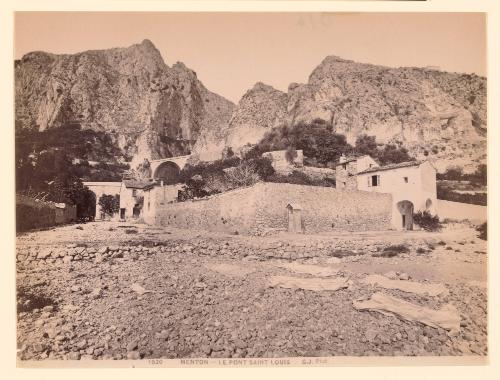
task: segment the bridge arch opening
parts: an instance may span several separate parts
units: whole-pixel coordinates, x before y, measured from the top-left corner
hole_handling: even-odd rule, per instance
[[[180,182],[180,168],[175,162],[167,161],[160,164],[156,169],[153,176],[155,180],[163,181],[163,185],[169,185],[176,184]]]

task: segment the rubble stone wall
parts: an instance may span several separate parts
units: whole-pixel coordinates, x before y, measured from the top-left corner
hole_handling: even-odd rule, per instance
[[[156,224],[186,228],[229,232],[248,233],[252,228],[255,218],[255,197],[257,196],[254,187],[250,187],[231,191],[204,199],[166,204],[156,204]]]
[[[392,197],[387,194],[375,194],[359,191],[342,191],[334,188],[287,184],[269,183],[260,187],[257,202],[256,227],[261,234],[267,229],[281,229],[286,230],[288,225],[287,204],[292,203],[299,204],[301,208],[303,227],[305,233],[313,233],[333,231],[352,231],[383,230],[390,229]]]
[[[76,206],[72,205],[67,205],[63,208],[58,208],[53,204],[48,202],[36,201],[28,197],[17,195],[16,198],[16,231],[21,232],[36,229],[46,228],[61,224],[69,223],[76,220]]]
[[[287,203],[299,204],[302,208],[302,220],[305,234],[332,231],[350,231],[385,230],[390,228],[392,199],[390,195],[357,191],[341,191],[333,188],[275,183],[260,183],[251,187],[232,191],[205,199],[161,205],[157,205],[156,223],[165,226],[244,233],[248,234],[263,235],[282,230],[286,232],[288,225]]]

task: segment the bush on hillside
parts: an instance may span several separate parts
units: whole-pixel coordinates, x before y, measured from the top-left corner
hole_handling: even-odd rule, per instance
[[[287,175],[279,174],[275,174],[267,178],[267,182],[280,183],[286,183],[300,185],[318,186],[329,187],[335,187],[335,180],[331,179],[318,179],[312,178],[303,172],[298,170],[294,170],[293,172]]]
[[[354,148],[355,153],[359,155],[369,155],[382,165],[405,162],[414,160],[414,158],[410,156],[407,149],[398,145],[390,144],[385,145],[377,143],[375,136],[370,136],[363,134],[357,137]]]

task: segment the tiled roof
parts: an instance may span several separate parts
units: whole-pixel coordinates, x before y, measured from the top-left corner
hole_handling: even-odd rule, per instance
[[[141,189],[143,189],[151,187],[155,185],[157,183],[153,180],[123,180],[124,184],[126,188]]]
[[[406,162],[401,162],[403,163],[385,165],[383,166],[370,168],[358,173],[359,174],[369,173],[388,170],[396,169],[406,167],[416,166],[420,166],[423,162],[424,161],[410,161]]]
[[[356,161],[364,157],[369,157],[373,159],[372,157],[366,154],[365,155],[355,156],[353,156],[346,158],[346,160],[342,162],[339,160],[336,164],[337,166],[342,164],[351,162]]]
[[[361,158],[361,156],[359,157],[351,157],[347,158],[343,161],[338,160],[337,165],[339,165],[351,162],[356,161],[360,158]]]

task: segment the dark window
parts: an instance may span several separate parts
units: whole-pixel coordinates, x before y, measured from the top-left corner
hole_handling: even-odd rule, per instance
[[[404,182],[407,183],[408,183],[408,177],[404,177]]]
[[[345,171],[347,168],[347,164],[343,164],[342,166]]]
[[[133,197],[136,197],[137,195],[137,190],[135,189],[133,189],[132,194]]]
[[[378,175],[375,175],[371,176],[371,186],[380,186],[380,176]]]

